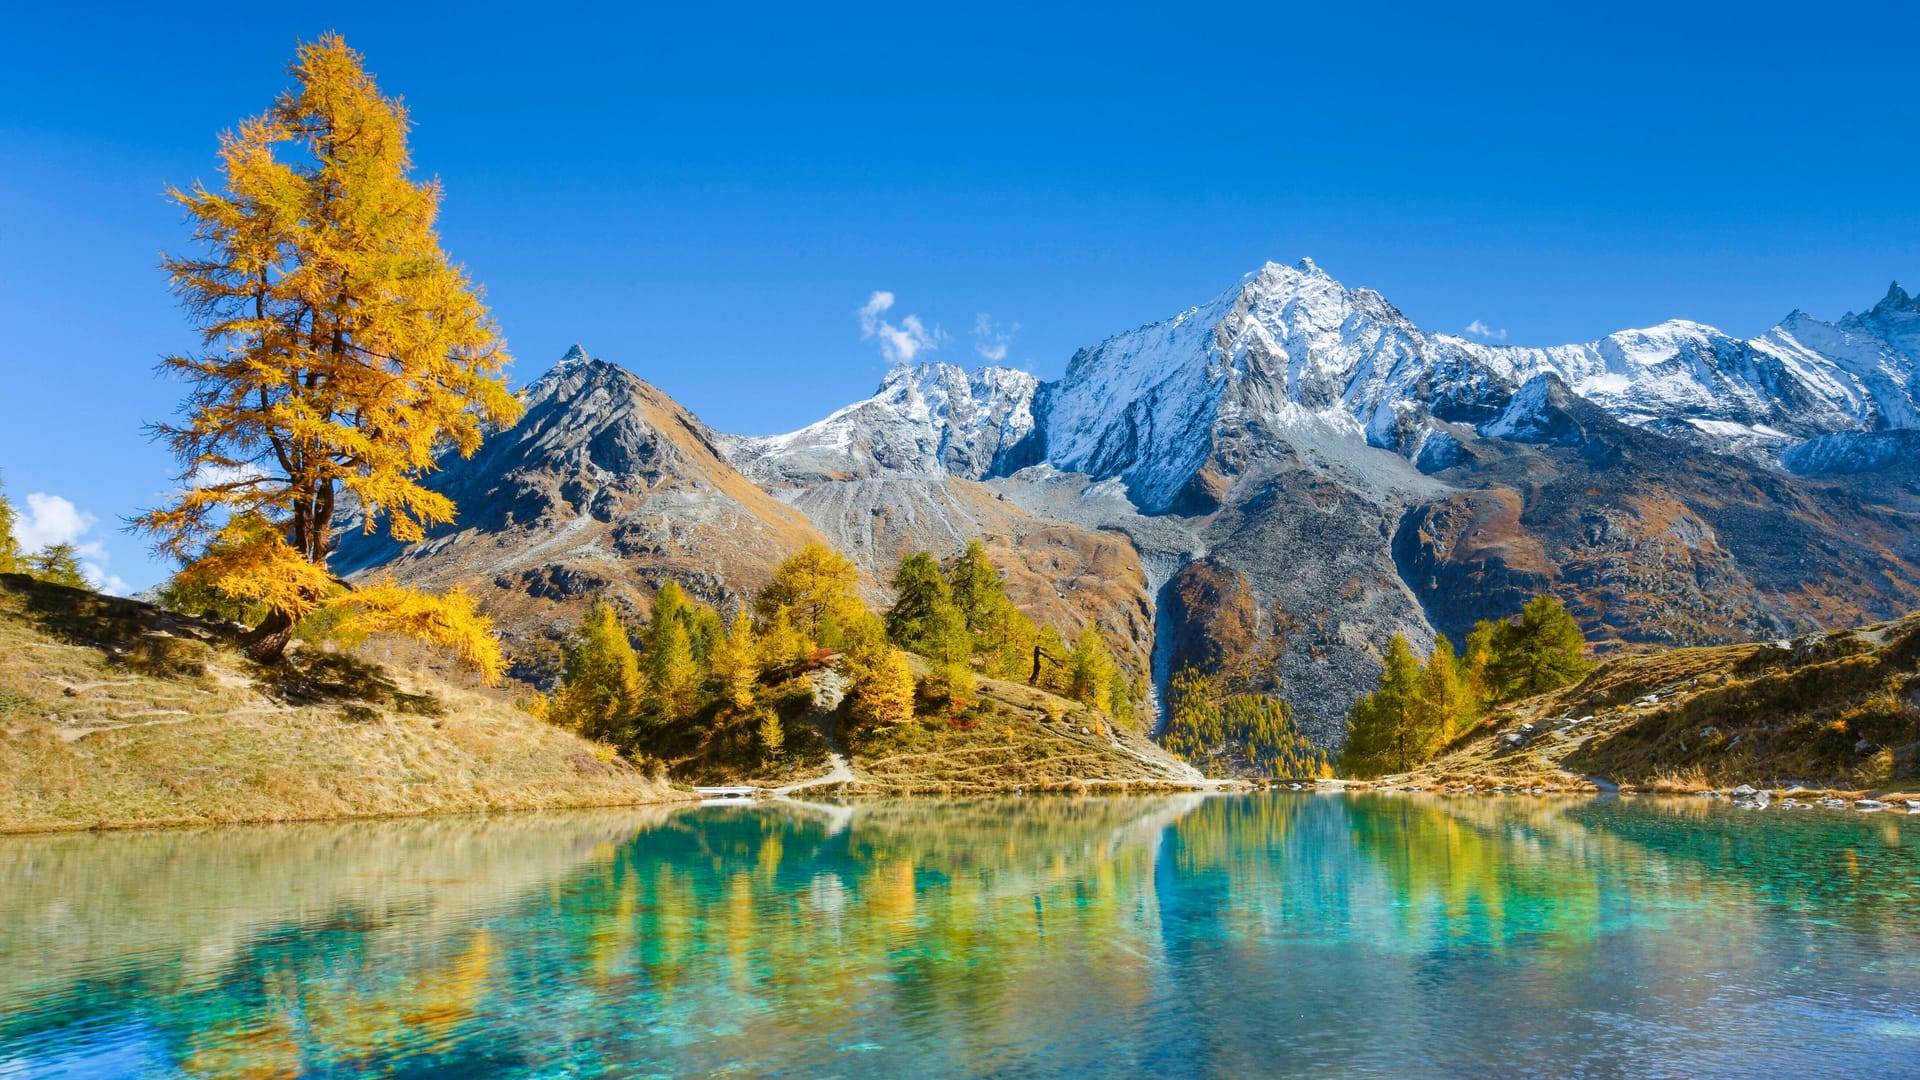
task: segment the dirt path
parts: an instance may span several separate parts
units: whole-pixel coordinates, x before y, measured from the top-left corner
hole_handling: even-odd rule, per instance
[[[840,738],[837,727],[838,710],[849,687],[849,680],[837,670],[822,669],[809,674],[809,680],[813,689],[813,704],[800,719],[813,729],[829,747],[830,771],[824,775],[778,788],[771,792],[777,797],[786,797],[809,788],[865,783],[851,768],[846,746]]]

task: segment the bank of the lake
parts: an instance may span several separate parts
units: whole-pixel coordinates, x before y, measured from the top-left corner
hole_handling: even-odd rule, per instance
[[[621,805],[693,798],[495,695],[420,666],[388,666],[367,658],[312,650],[284,668],[260,669],[242,656],[237,628],[174,614],[133,601],[0,574],[0,832],[167,826]]]

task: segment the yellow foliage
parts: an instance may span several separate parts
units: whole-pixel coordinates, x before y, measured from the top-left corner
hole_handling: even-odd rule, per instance
[[[245,514],[234,517],[215,537],[202,556],[187,567],[176,579],[179,585],[206,585],[241,600],[260,602],[296,621],[315,611],[334,583],[323,567],[304,558],[288,545],[278,529],[259,514]]]
[[[759,667],[766,672],[800,662],[812,654],[813,644],[804,639],[793,626],[790,609],[785,604],[778,604],[765,619],[765,625],[758,638]]]
[[[476,287],[442,252],[434,226],[441,197],[438,183],[412,181],[405,109],[381,93],[358,56],[335,34],[300,47],[292,72],[297,82],[266,111],[221,138],[222,187],[169,192],[185,209],[201,252],[162,260],[176,292],[201,331],[202,350],[164,358],[162,368],[191,385],[180,422],[157,428],[181,463],[183,490],[138,521],[162,551],[193,564],[188,572],[269,605],[271,621],[286,626],[326,596],[336,498],[344,490],[358,505],[368,532],[383,515],[395,540],[417,542],[429,526],[453,520],[455,505],[418,482],[447,448],[470,456],[489,427],[511,422],[522,410],[501,375],[510,358]],[[499,653],[474,644],[463,621],[402,605],[382,617],[390,624],[427,626],[477,657]],[[245,522],[250,538],[219,553],[198,551],[229,516]],[[280,534],[277,547],[257,538],[262,529]],[[314,568],[298,570],[288,553]]]
[[[342,594],[328,605],[349,612],[337,631],[343,638],[379,633],[397,634],[450,649],[488,685],[498,685],[505,672],[505,659],[493,630],[492,620],[478,611],[477,600],[459,588],[438,597],[385,581]]]
[[[854,593],[859,577],[857,567],[847,556],[817,544],[809,544],[777,566],[771,582],[756,598],[756,605],[763,617],[772,617],[782,605],[788,608],[798,630],[810,640],[820,643],[823,626],[842,626],[867,614],[864,605]]]
[[[854,673],[852,691],[854,717],[866,723],[889,725],[906,723],[914,718],[914,681],[910,665],[905,652],[897,647],[885,646],[873,657],[870,665],[862,665]]]
[[[722,695],[731,708],[744,710],[753,704],[753,690],[760,673],[759,652],[751,620],[743,608],[736,616],[724,641],[715,649],[712,660],[713,669],[721,684]]]

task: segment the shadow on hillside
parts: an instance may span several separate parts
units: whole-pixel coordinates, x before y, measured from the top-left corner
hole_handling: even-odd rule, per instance
[[[376,718],[375,708],[383,705],[397,712],[425,716],[442,716],[446,708],[436,695],[404,692],[383,667],[340,653],[306,650],[290,654],[285,662],[275,665],[253,664],[256,682],[291,705],[340,705],[350,718],[369,721]]]
[[[205,676],[218,650],[231,653],[246,666],[258,689],[290,705],[339,705],[354,719],[374,720],[378,706],[413,715],[440,716],[445,705],[435,695],[404,692],[384,668],[346,653],[298,647],[280,664],[261,664],[243,658],[244,629],[238,625],[174,613],[140,601],[43,582],[23,575],[0,574],[0,596],[11,596],[15,608],[42,634],[68,644],[98,649],[111,665],[147,677],[189,681]]]

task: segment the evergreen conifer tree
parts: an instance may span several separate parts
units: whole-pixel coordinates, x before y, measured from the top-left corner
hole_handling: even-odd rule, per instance
[[[1131,728],[1134,722],[1134,686],[1127,679],[1124,673],[1116,663],[1112,668],[1109,681],[1110,716],[1120,726]]]
[[[37,579],[51,583],[81,589],[90,588],[82,572],[76,548],[67,542],[48,546],[26,557],[25,561],[28,573]]]
[[[1406,770],[1419,763],[1422,740],[1410,716],[1420,681],[1420,665],[1404,635],[1395,633],[1388,646],[1380,687],[1356,702],[1349,717],[1347,743],[1341,759],[1342,770],[1351,776],[1373,776]]]
[[[952,608],[950,591],[937,562],[927,551],[917,551],[903,557],[893,577],[892,586],[895,592],[895,602],[887,612],[885,624],[888,637],[901,647],[927,655],[930,640],[934,633],[934,623],[942,608]]]
[[[1585,655],[1585,641],[1578,625],[1557,598],[1543,594],[1525,605],[1518,620],[1493,625],[1491,632],[1492,644],[1487,675],[1499,702],[1514,701],[1572,684],[1585,676],[1595,666]]]
[[[1001,573],[992,563],[981,540],[970,540],[948,574],[953,604],[959,609],[970,631],[978,635],[986,631],[1001,602],[1006,599]]]

